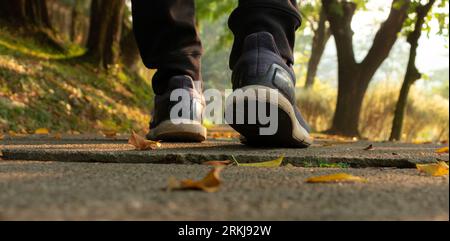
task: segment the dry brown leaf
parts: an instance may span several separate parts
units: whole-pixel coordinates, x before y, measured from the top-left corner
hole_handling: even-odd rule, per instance
[[[211,170],[206,177],[199,181],[195,181],[190,179],[179,181],[181,182],[175,182],[174,178],[169,179],[169,185],[168,190],[178,189],[179,190],[199,190],[207,192],[215,192],[219,189],[221,182],[220,178],[220,174],[223,169],[223,167],[213,167],[215,168]]]
[[[359,177],[344,173],[340,173],[336,174],[326,175],[321,176],[313,177],[307,179],[306,182],[311,183],[334,183],[353,182],[367,182],[367,179],[360,177]]]
[[[224,160],[226,161],[210,161],[204,162],[201,164],[205,165],[218,166],[226,166],[231,164],[233,162],[229,160]]]
[[[367,151],[374,150],[373,144],[370,144],[369,146],[363,149],[363,150]]]
[[[435,177],[440,176],[448,175],[449,173],[449,167],[444,161],[440,161],[442,162],[431,164],[417,164],[416,166],[419,171]]]
[[[3,140],[4,136],[1,132],[0,135],[0,140]]]
[[[143,137],[137,134],[136,134],[133,130],[128,142],[128,143],[132,145],[137,149],[135,150],[142,150],[140,151],[147,150],[153,150],[158,148],[161,147],[161,143],[159,142],[147,140]]]
[[[449,147],[445,147],[441,148],[437,150],[436,149],[436,153],[441,154],[449,153]]]
[[[62,134],[60,133],[56,133],[52,136],[57,140],[61,140],[62,138]]]
[[[111,139],[117,138],[117,131],[111,130],[104,130],[102,131],[105,137],[108,138],[113,138]]]
[[[51,132],[46,128],[40,128],[36,130],[35,130],[34,134],[39,135],[47,135]]]

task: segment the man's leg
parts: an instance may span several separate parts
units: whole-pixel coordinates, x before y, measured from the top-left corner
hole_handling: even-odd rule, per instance
[[[246,143],[257,145],[271,145],[294,147],[307,147],[313,142],[309,134],[309,128],[296,105],[295,89],[296,79],[292,66],[294,62],[293,51],[295,40],[295,32],[301,24],[301,19],[295,0],[240,0],[238,8],[230,15],[229,26],[234,34],[235,40],[230,59],[230,67],[233,71],[232,82],[234,90],[257,92],[258,96],[250,97],[246,94],[237,95],[226,105],[226,116],[237,118],[235,120],[227,119],[233,128],[242,134]],[[276,131],[269,134],[264,134],[260,131],[268,125],[260,117],[249,102],[253,101],[277,110],[277,116],[270,118],[270,124],[276,126]],[[269,93],[277,93],[275,99],[267,98],[261,99],[260,90]],[[244,119],[244,124],[236,122],[238,115],[245,115],[239,119]],[[252,123],[255,117],[249,117],[253,113],[257,115],[257,123]],[[247,106],[245,110],[236,110],[236,106]],[[261,111],[260,107],[256,108]]]
[[[200,60],[202,53],[202,45],[196,29],[195,18],[195,5],[194,0],[132,0],[133,25],[136,38],[144,64],[149,68],[158,70],[152,80],[153,89],[156,95],[155,100],[155,106],[148,138],[156,140],[195,141],[203,141],[206,137],[206,130],[201,124],[201,113],[204,106],[200,69]],[[188,117],[184,116],[184,122],[191,120],[191,124],[174,124],[170,115],[171,108],[181,101],[171,101],[170,96],[175,89],[184,89],[191,97],[185,105],[190,106],[190,112]]]
[[[244,43],[246,37],[253,33],[262,32],[269,32],[274,38],[282,57],[290,64],[294,63],[293,50],[295,42],[295,33],[301,24],[301,17],[297,5],[296,0],[240,0],[238,8],[231,14],[229,21],[229,26],[235,37],[232,51],[230,59],[231,70],[241,56]]]

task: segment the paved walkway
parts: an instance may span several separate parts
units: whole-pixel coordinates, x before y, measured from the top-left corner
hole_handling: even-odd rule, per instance
[[[187,178],[202,178],[211,168],[203,165],[143,164],[66,163],[55,162],[1,161],[0,166],[0,219],[15,220],[31,219],[36,220],[449,220],[449,176],[435,178],[421,175],[412,169],[391,169],[381,168],[359,169],[331,169],[303,168],[288,166],[273,169],[257,168],[228,167],[222,172],[223,184],[217,193],[207,193],[195,191],[179,191],[167,192],[161,189],[166,187],[168,178],[172,176],[182,179]],[[308,184],[304,182],[305,178],[317,175],[344,171],[348,173],[365,177],[370,182],[353,184]]]
[[[116,140],[94,137],[66,137],[60,140],[30,136],[25,138],[7,138],[0,142],[0,220],[228,220],[449,220],[449,177],[427,177],[414,169],[415,163],[425,163],[440,160],[448,161],[448,154],[437,154],[436,149],[442,145],[428,144],[416,145],[412,144],[361,142],[349,142],[320,140],[310,149],[259,149],[242,146],[234,139],[225,139],[210,141],[203,144],[172,144],[164,143],[161,149],[150,151],[135,151],[121,136]],[[283,167],[277,168],[248,168],[232,166],[226,168],[223,173],[223,184],[217,193],[207,193],[195,191],[182,191],[168,192],[164,190],[170,177],[200,179],[207,174],[210,167],[198,164],[204,161],[231,159],[231,154],[242,162],[266,161],[282,155],[287,156]],[[368,178],[368,183],[340,184],[306,184],[305,179],[312,176],[343,172]],[[349,167],[365,167],[361,168],[317,168],[318,166]],[[373,150],[363,150],[371,144]]]

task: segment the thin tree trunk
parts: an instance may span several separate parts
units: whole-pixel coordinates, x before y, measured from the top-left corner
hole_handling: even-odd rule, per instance
[[[26,1],[24,0],[19,0],[11,1],[1,0],[0,3],[0,19],[1,19],[9,24],[18,25],[22,25],[25,23],[26,15],[25,11],[26,7]]]
[[[426,5],[422,5],[417,7],[416,12],[417,13],[415,27],[413,31],[408,35],[408,42],[410,45],[410,50],[408,63],[406,72],[404,80],[401,89],[398,101],[397,102],[390,138],[388,138],[392,141],[397,141],[401,140],[404,119],[408,96],[411,87],[415,82],[421,78],[422,74],[418,70],[415,63],[417,54],[418,42],[421,36],[423,25],[425,24],[425,20],[432,7],[436,0],[430,0]]]
[[[136,70],[138,64],[140,59],[140,54],[136,41],[134,34],[131,28],[125,30],[125,32],[123,38],[121,42],[121,60],[124,66],[133,71]]]
[[[118,64],[120,53],[120,44],[122,27],[122,23],[125,4],[125,0],[92,0],[91,12],[90,27],[87,45],[88,50],[86,54],[90,59],[100,67],[106,69],[114,65]]]
[[[13,26],[31,28],[45,28],[50,29],[52,28],[50,20],[46,1],[40,0],[16,0],[12,1],[0,0],[0,19],[4,20],[9,24]]]
[[[321,11],[317,28],[314,30],[314,34],[311,53],[310,59],[308,63],[307,74],[305,85],[305,88],[311,88],[314,84],[317,73],[318,65],[319,65],[325,49],[326,45],[331,37],[331,33],[330,29],[326,26],[326,17],[325,13],[322,9]]]
[[[30,22],[35,26],[40,27],[51,29],[52,27],[51,25],[46,1],[38,0],[27,0],[26,9],[27,17]]]
[[[80,13],[80,7],[81,1],[79,0],[78,1],[77,0],[72,8],[71,14],[70,33],[70,39],[72,42],[76,42],[78,34],[78,30],[80,19],[79,19],[81,14]]]

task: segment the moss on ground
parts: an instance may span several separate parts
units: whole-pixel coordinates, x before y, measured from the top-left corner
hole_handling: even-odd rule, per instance
[[[0,29],[0,133],[10,131],[25,133],[29,133],[39,128],[47,128],[52,131],[63,132],[95,132],[105,130],[114,130],[120,132],[125,132],[131,129],[141,130],[147,128],[150,108],[152,107],[152,95],[150,81],[143,78],[137,74],[123,69],[115,69],[107,71],[102,71],[78,58],[84,51],[80,46],[69,46],[64,53],[41,44],[31,37],[27,37],[22,34],[14,34],[6,29]]]

